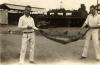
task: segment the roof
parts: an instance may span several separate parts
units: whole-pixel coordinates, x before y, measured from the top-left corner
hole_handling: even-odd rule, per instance
[[[0,4],[0,9],[8,9],[9,11],[10,8],[3,4],[1,6]]]
[[[10,10],[8,9],[13,10],[24,10],[25,8],[25,6],[12,4],[5,3],[0,5],[0,9],[7,9]],[[46,9],[44,8],[36,7],[32,7],[32,11],[34,9]]]

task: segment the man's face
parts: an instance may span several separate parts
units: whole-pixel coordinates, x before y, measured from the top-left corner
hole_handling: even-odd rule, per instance
[[[90,8],[90,10],[91,14],[95,15],[96,14],[96,10],[94,8]]]
[[[24,12],[26,16],[29,16],[31,11],[31,8],[30,7],[26,7],[25,10],[25,12]]]

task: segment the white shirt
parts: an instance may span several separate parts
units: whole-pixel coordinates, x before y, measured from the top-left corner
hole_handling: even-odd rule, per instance
[[[100,26],[100,15],[97,14],[93,16],[92,14],[89,14],[85,22],[85,24],[87,24],[91,27],[95,27]]]
[[[39,29],[35,27],[35,24],[33,18],[31,16],[27,17],[24,15],[20,17],[18,25],[19,28],[23,28],[23,32],[30,32],[34,31],[35,28],[36,30]],[[32,27],[34,29],[27,29],[28,26]]]

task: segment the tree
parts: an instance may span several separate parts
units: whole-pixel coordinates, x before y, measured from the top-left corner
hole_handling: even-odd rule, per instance
[[[81,17],[87,17],[87,13],[88,14],[86,10],[86,6],[83,4],[81,4],[81,8],[78,9],[78,11]]]

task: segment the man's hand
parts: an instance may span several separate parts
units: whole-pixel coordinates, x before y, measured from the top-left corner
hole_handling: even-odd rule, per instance
[[[32,29],[37,30],[41,30],[39,28],[35,27]]]
[[[34,30],[38,30],[37,31],[41,29],[37,28]]]

